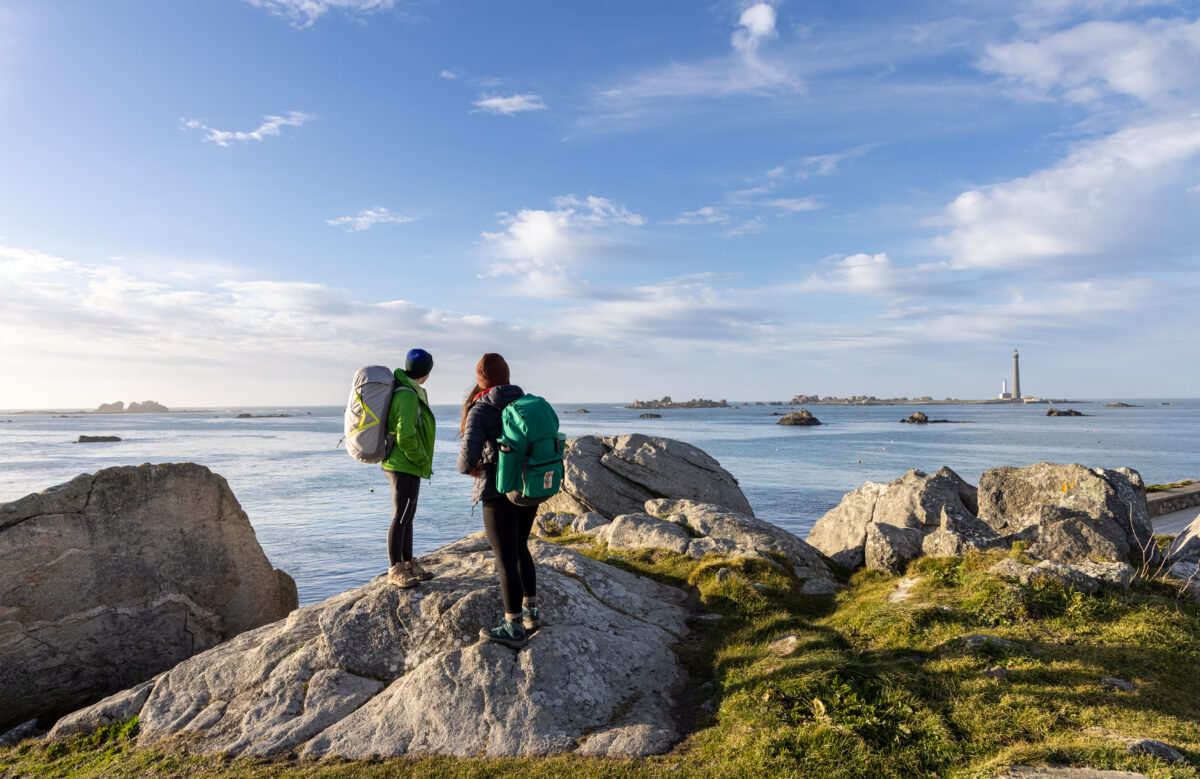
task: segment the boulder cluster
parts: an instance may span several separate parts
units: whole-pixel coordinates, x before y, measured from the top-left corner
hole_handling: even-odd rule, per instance
[[[1059,465],[1044,462],[1020,468],[1006,467],[985,471],[977,489],[945,466],[932,476],[915,469],[887,484],[869,482],[843,497],[841,503],[818,521],[806,540],[845,568],[866,567],[897,572],[920,556],[958,556],[968,551],[1009,548],[1019,541],[1026,555],[1037,562],[1036,566],[1009,560],[1004,573],[1020,578],[1044,573],[1075,582],[1092,581],[1083,588],[1092,590],[1102,581],[1127,586],[1134,573],[1129,560],[1155,559],[1156,554],[1141,475],[1131,469],[1089,469],[1077,464]]]
[[[778,420],[777,424],[781,425],[800,426],[814,426],[822,424],[807,408],[785,414]]]

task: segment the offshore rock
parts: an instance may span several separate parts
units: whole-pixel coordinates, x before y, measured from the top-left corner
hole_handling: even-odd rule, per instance
[[[1078,464],[1061,465],[1041,462],[1020,468],[1006,467],[986,471],[980,479],[978,517],[1002,535],[1012,535],[1032,526],[1038,526],[1038,555],[1066,563],[1077,561],[1082,556],[1101,554],[1105,560],[1124,561],[1129,554],[1144,549],[1154,557],[1153,534],[1147,510],[1144,485],[1139,474],[1131,469],[1090,469]],[[1097,547],[1090,553],[1083,551],[1090,543]],[[1047,507],[1058,507],[1064,512],[1046,511]]]
[[[835,577],[817,549],[786,530],[751,515],[730,510],[721,506],[684,500],[648,500],[645,511],[652,516],[679,518],[696,536],[689,546],[688,555],[701,558],[706,548],[705,541],[711,542],[717,553],[735,556],[766,552],[781,555],[787,560],[794,575],[801,580],[835,582]]]
[[[867,525],[873,522],[930,532],[941,525],[943,512],[948,516],[965,521],[973,519],[976,509],[976,490],[950,469],[944,467],[931,476],[914,469],[900,478],[887,483],[868,482],[858,489],[845,495],[839,505],[818,520],[807,538],[808,543],[843,566],[855,569],[863,564]]]
[[[493,625],[501,612],[493,557],[485,537],[480,532],[428,555],[421,561],[436,577],[413,590],[399,590],[380,576],[367,585],[290,614],[285,620],[252,631],[183,662],[157,680],[140,711],[138,745],[147,748],[167,739],[186,738],[191,751],[266,756],[295,752],[312,757],[337,756],[350,759],[435,754],[499,757],[566,753],[625,758],[664,752],[680,737],[675,722],[675,695],[686,677],[671,647],[687,634],[686,595],[678,590],[537,540],[529,543],[537,563],[543,625],[521,651],[478,639],[479,627]]]
[[[561,491],[543,504],[543,511],[578,513],[595,512],[610,518],[625,514],[641,513],[646,501],[657,498],[686,499],[724,506],[741,513],[753,515],[753,511],[733,476],[701,449],[681,441],[637,434],[613,437],[581,436],[568,441],[564,458],[564,477]]]
[[[31,717],[53,718],[141,681],[235,635],[283,617],[298,605],[295,584],[287,574],[272,568],[257,541],[249,521],[223,478],[196,464],[148,465],[110,468],[0,506],[0,686],[0,730]]]
[[[785,414],[778,420],[777,424],[781,425],[798,426],[816,426],[822,424],[811,412],[805,409]]]

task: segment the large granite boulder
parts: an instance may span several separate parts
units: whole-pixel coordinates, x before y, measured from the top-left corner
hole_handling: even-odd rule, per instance
[[[976,511],[976,490],[950,469],[944,467],[932,475],[913,469],[900,478],[887,483],[868,482],[858,489],[845,495],[839,505],[818,520],[807,538],[807,542],[843,566],[853,568],[863,565],[868,524],[876,523],[931,532],[942,524],[943,514],[963,522],[973,519]]]
[[[1196,519],[1187,526],[1184,531],[1178,534],[1168,549],[1167,556],[1173,561],[1183,560],[1200,561],[1200,514]]]
[[[684,592],[535,539],[530,545],[538,566],[538,593],[544,624],[521,651],[479,639],[479,628],[493,625],[502,611],[491,549],[481,532],[438,550],[421,561],[436,577],[413,590],[398,590],[380,576],[367,585],[292,613],[284,620],[247,633],[183,662],[157,680],[142,701],[141,691],[72,715],[50,738],[65,737],[111,717],[116,704],[139,715],[139,746],[149,747],[165,739],[184,737],[195,752],[272,756],[293,752],[312,757],[337,756],[354,759],[407,755],[526,756],[565,753],[624,758],[664,752],[679,738],[675,697],[687,678],[672,647],[688,632]]]
[[[897,526],[885,523],[872,522],[867,524],[863,549],[864,563],[867,568],[897,573],[902,572],[909,562],[923,555],[922,544],[924,536],[921,529]]]
[[[0,506],[0,724],[0,731],[36,716],[46,721],[145,679],[242,632],[282,618],[297,606],[297,591],[290,576],[272,567],[257,541],[254,530],[223,478],[194,463],[110,468]]]
[[[648,514],[684,525],[693,537],[688,549],[689,556],[700,558],[708,551],[734,556],[767,552],[782,555],[788,562],[793,573],[801,580],[821,580],[835,582],[834,574],[816,549],[793,534],[761,519],[720,506],[692,501],[658,499],[646,502],[645,509]]]
[[[1144,549],[1154,556],[1153,533],[1147,510],[1144,485],[1139,474],[1131,469],[1090,469],[1078,464],[1061,465],[1042,462],[1020,468],[1004,467],[985,471],[980,480],[978,517],[1002,535],[1007,536],[1035,528],[1037,555],[1065,563],[1075,562],[1084,557],[1124,562],[1129,554]]]
[[[543,511],[582,514],[590,511],[612,518],[625,514],[641,513],[646,501],[657,498],[687,499],[723,506],[741,513],[752,515],[753,511],[733,476],[703,450],[681,441],[637,434],[613,437],[581,436],[568,440],[564,458],[564,478],[560,492],[543,504]]]

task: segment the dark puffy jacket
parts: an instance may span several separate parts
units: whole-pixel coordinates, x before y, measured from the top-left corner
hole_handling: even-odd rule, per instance
[[[501,412],[507,405],[524,394],[521,387],[509,384],[491,388],[468,408],[461,449],[457,461],[457,471],[468,475],[481,460],[485,464],[482,476],[475,479],[473,491],[473,503],[501,497],[501,493],[497,492],[495,475],[499,451],[497,441],[501,433]]]

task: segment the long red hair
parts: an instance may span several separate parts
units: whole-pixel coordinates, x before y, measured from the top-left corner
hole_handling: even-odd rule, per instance
[[[484,353],[475,368],[476,383],[468,392],[462,406],[459,436],[465,435],[465,425],[469,408],[481,394],[496,386],[502,386],[510,383],[510,372],[509,367],[502,355],[495,353]]]

